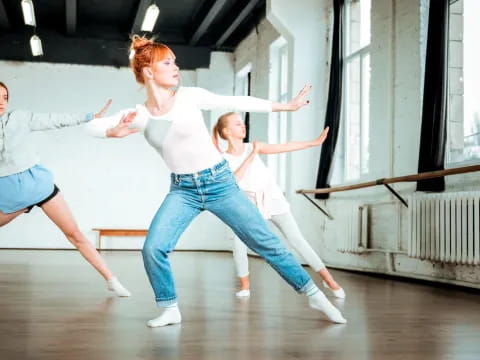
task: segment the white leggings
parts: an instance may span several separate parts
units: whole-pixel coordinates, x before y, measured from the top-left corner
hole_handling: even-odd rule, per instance
[[[287,242],[298,254],[302,256],[309,266],[316,272],[326,267],[320,258],[315,252],[311,246],[303,236],[291,212],[289,212],[278,215],[274,215],[270,220],[280,231]],[[244,277],[249,275],[247,249],[246,245],[236,236],[234,236],[233,247],[233,255],[238,277]]]

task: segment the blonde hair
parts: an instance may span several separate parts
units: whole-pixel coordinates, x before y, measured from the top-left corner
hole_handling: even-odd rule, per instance
[[[215,146],[219,152],[222,152],[220,147],[219,145],[219,141],[218,137],[223,138],[221,139],[227,140],[223,132],[228,126],[228,118],[232,115],[237,114],[234,112],[229,112],[220,116],[217,121],[213,128],[212,133],[212,139]]]
[[[130,61],[130,65],[134,73],[137,83],[144,84],[142,69],[151,65],[157,61],[160,61],[168,57],[176,58],[172,50],[164,44],[156,43],[154,37],[150,38],[144,36],[134,35],[131,38],[131,42],[130,51],[135,52]]]

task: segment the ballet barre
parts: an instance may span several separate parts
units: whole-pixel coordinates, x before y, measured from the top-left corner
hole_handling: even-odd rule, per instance
[[[301,194],[315,206],[325,214],[328,218],[333,219],[330,215],[306,194],[321,194],[353,190],[370,187],[381,185],[383,185],[398,199],[407,207],[409,207],[405,199],[392,188],[389,184],[401,182],[413,182],[446,176],[451,175],[455,175],[480,171],[480,165],[469,165],[471,166],[466,166],[434,171],[390,178],[383,178],[371,181],[360,183],[329,188],[325,188],[305,190],[301,189],[296,191],[297,194]]]
[[[145,229],[121,229],[99,228],[95,228],[91,230],[98,232],[98,245],[97,250],[102,250],[101,243],[102,236],[133,236],[135,237],[146,236],[146,235],[148,231]]]

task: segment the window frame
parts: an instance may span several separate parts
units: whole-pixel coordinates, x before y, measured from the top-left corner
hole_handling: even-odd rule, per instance
[[[447,116],[447,132],[445,162],[445,168],[453,168],[461,166],[478,165],[480,162],[480,155],[477,157],[465,158],[464,153],[461,160],[452,160],[453,154],[451,137],[451,123],[453,123],[451,110],[452,100],[453,96],[457,95],[451,89],[451,72],[448,70],[447,87],[448,90],[447,95],[447,107],[448,111]],[[465,138],[473,136],[480,136],[480,131],[473,134],[466,135],[465,130],[465,83],[463,79],[465,79],[465,39],[463,35],[465,32],[464,24],[462,21],[462,67],[461,65],[462,73],[462,113],[463,117],[461,122],[463,126],[462,136],[463,134],[463,151],[465,151]],[[459,40],[450,39],[452,22],[449,20],[448,42],[449,60],[447,64],[448,69],[446,70],[457,68],[450,66],[450,52],[452,43]],[[452,14],[450,6],[452,6],[461,0],[449,0],[449,18]],[[465,15],[464,2],[463,4],[462,19],[465,21],[464,13]]]
[[[279,102],[288,102],[290,98],[289,59],[289,49],[287,40],[281,36],[271,43],[269,51],[270,53],[270,99]],[[288,126],[290,117],[288,112],[273,112],[269,114],[268,127],[268,143],[283,143],[288,141]],[[287,153],[282,153],[267,157],[267,165],[274,176],[282,191],[286,191],[288,182],[287,175]]]
[[[345,18],[344,47],[343,70],[343,80],[344,84],[342,92],[342,100],[341,128],[340,133],[342,137],[341,141],[343,160],[342,169],[340,175],[341,179],[333,179],[341,183],[357,182],[367,178],[370,169],[369,162],[369,157],[363,153],[364,148],[369,146],[370,140],[369,132],[370,126],[370,99],[371,71],[368,80],[368,89],[366,94],[364,87],[366,79],[365,80],[364,67],[366,59],[368,57],[368,63],[371,64],[371,19],[370,22],[370,39],[368,44],[361,47],[350,53],[350,21],[351,17],[350,12],[351,0],[346,0],[344,16]],[[349,167],[349,156],[354,153],[351,150],[352,146],[348,140],[349,138],[348,108],[350,84],[348,79],[349,75],[349,65],[353,63],[358,59],[359,63],[359,90],[360,94],[359,101],[360,132],[359,137],[359,175],[358,177],[352,177],[348,175],[354,170]],[[366,100],[368,100],[368,112],[365,116],[365,108]]]

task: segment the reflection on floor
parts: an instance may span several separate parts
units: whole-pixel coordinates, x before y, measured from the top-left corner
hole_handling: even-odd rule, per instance
[[[0,254],[0,359],[116,359],[210,359],[234,360],[239,359],[336,359],[341,360],[394,359],[471,359],[480,360],[480,295],[453,289],[445,289],[347,272],[331,271],[347,293],[346,301],[332,300],[344,313],[349,322],[345,325],[334,325],[321,320],[318,313],[308,309],[306,299],[293,292],[268,265],[256,258],[251,259],[252,296],[249,300],[235,298],[236,280],[230,253],[178,252],[173,254],[172,261],[183,318],[182,325],[153,329],[146,328],[145,322],[157,314],[151,289],[144,271],[140,252],[104,252],[107,262],[134,295],[129,299],[114,298],[105,290],[103,281],[75,251],[24,251],[2,250]]]

